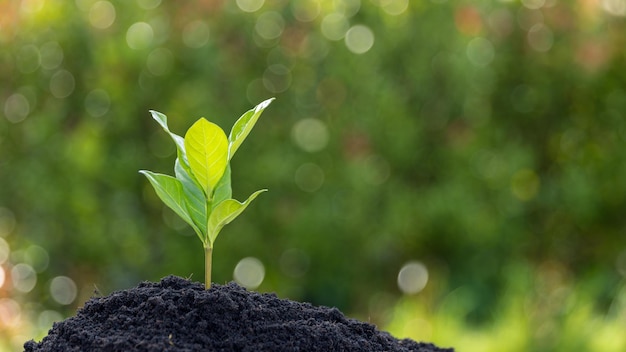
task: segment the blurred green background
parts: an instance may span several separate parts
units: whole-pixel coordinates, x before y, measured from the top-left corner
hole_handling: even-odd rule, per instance
[[[409,337],[467,351],[626,351],[626,37],[626,0],[573,1],[309,0],[94,1],[0,0],[0,341],[2,350],[19,350],[24,340],[43,337],[54,322],[72,315],[97,289],[104,294],[172,274],[203,281],[203,250],[193,231],[162,204],[139,169],[173,174],[174,144],[148,114],[150,108],[168,115],[171,129],[181,135],[198,117],[205,117],[228,130],[239,116],[266,98],[276,97],[233,160],[233,196],[241,201],[258,188],[269,188],[238,219],[224,229],[216,243],[213,279],[217,284],[235,280],[261,292],[275,291],[280,297],[338,307],[350,316],[374,323],[398,337]]]

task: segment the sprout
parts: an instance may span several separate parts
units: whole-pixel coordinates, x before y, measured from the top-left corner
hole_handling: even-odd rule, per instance
[[[146,176],[162,201],[194,229],[204,246],[205,258],[205,286],[208,290],[211,285],[211,272],[212,254],[214,242],[221,229],[243,212],[246,208],[264,189],[255,192],[243,203],[232,198],[230,161],[261,115],[274,98],[264,101],[242,115],[235,123],[228,137],[220,127],[203,118],[196,121],[188,130],[184,138],[171,132],[167,125],[167,117],[162,113],[151,111],[152,116],[172,138],[177,148],[177,157],[174,168],[175,177],[144,170],[139,171]]]

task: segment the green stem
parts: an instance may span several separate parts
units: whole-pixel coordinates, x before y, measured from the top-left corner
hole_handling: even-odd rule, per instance
[[[205,250],[205,289],[210,289],[211,285],[211,280],[212,258],[212,247],[206,245]]]

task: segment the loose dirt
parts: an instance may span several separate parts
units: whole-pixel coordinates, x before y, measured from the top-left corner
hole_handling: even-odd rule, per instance
[[[40,342],[29,341],[25,343],[25,351],[220,351],[304,351],[308,352],[321,351],[381,351],[452,352],[454,349],[442,349],[428,343],[420,343],[407,339],[397,339],[370,324],[347,318],[336,308],[321,307],[279,298],[273,294],[261,294],[249,291],[234,283],[223,285],[214,284],[210,290],[205,290],[202,284],[169,275],[157,283],[145,282],[134,288],[115,292],[107,296],[91,298],[75,316],[54,324],[48,335]]]

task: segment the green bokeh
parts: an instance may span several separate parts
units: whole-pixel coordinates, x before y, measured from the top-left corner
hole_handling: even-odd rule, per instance
[[[57,311],[70,316],[97,288],[105,293],[171,274],[203,280],[203,246],[188,227],[161,203],[138,169],[171,174],[176,151],[168,137],[150,118],[149,108],[167,114],[171,130],[181,135],[200,116],[228,129],[241,114],[266,98],[276,97],[232,162],[234,197],[241,200],[258,188],[269,188],[243,215],[223,230],[214,252],[214,282],[232,281],[234,268],[243,257],[257,257],[267,272],[259,291],[274,291],[283,297],[338,307],[348,313],[383,325],[392,322],[392,305],[403,296],[395,280],[404,264],[416,260],[428,267],[429,283],[416,297],[435,306],[460,291],[464,299],[458,321],[476,327],[495,322],[511,325],[510,315],[501,307],[531,292],[543,299],[532,276],[556,281],[557,287],[577,292],[591,305],[590,317],[624,316],[626,261],[626,101],[625,10],[622,2],[492,1],[473,2],[380,0],[290,1],[37,1],[0,2],[0,234],[12,252],[1,265],[6,274],[1,296],[20,304],[22,321],[3,331],[15,341],[46,329],[41,311]],[[75,281],[78,295],[71,305],[61,305],[50,296],[50,282],[60,275]],[[13,287],[12,269],[22,262],[36,269],[37,284],[25,293]],[[445,308],[433,321],[452,315]],[[453,345],[455,336],[446,336],[445,344]],[[528,342],[526,348],[546,348]],[[49,259],[42,264],[42,247]]]

